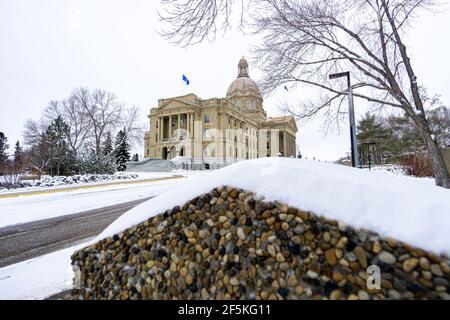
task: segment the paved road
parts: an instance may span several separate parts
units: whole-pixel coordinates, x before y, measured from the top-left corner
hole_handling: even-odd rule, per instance
[[[120,204],[69,215],[17,225],[8,227],[0,228],[0,267],[2,267],[68,247],[75,244],[80,241],[97,235],[122,214],[139,204],[151,198],[152,197],[148,197],[137,200]]]

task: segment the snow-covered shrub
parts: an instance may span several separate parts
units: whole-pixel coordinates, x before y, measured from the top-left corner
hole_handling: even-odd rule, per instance
[[[19,188],[26,185],[20,182],[19,175],[17,174],[8,174],[0,176],[0,189],[12,189]]]
[[[34,184],[35,186],[48,187],[63,185],[80,184],[103,182],[118,180],[127,180],[139,178],[138,174],[121,172],[114,174],[89,174],[69,176],[57,176],[53,177],[49,176],[45,176]]]
[[[79,169],[80,173],[87,174],[114,174],[116,171],[116,165],[113,158],[101,155],[97,156],[93,154],[89,154],[91,155],[86,156],[79,160]]]

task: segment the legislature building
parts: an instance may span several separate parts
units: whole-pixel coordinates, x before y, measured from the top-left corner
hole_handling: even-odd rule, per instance
[[[238,65],[238,77],[230,84],[225,98],[201,99],[194,94],[157,100],[159,105],[149,111],[150,129],[145,135],[145,147],[144,154],[145,158],[166,159],[172,159],[176,157],[183,157],[177,159],[187,159],[192,163],[203,164],[209,167],[219,167],[242,160],[263,157],[277,156],[296,157],[296,134],[298,130],[294,118],[290,116],[274,117],[268,117],[263,107],[263,98],[257,85],[249,76],[249,68],[246,59],[242,58]]]

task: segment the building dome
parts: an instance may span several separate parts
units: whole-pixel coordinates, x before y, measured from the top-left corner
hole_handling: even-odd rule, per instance
[[[243,57],[239,60],[238,69],[238,76],[230,85],[227,91],[227,98],[235,97],[237,96],[241,96],[254,95],[261,98],[261,94],[259,89],[255,82],[249,77],[248,66],[247,60]]]

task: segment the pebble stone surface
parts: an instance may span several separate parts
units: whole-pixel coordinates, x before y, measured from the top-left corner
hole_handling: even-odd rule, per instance
[[[186,203],[180,207],[175,207],[142,223],[76,252],[72,256],[72,264],[80,269],[81,288],[72,292],[72,299],[296,299],[346,299],[350,300],[389,299],[450,299],[450,271],[448,259],[389,238],[384,238],[367,230],[356,230],[339,222],[331,220],[276,202],[268,202],[250,192],[228,186],[221,186]],[[381,270],[380,289],[368,289],[367,282],[373,283],[367,270],[370,265],[377,265]]]

